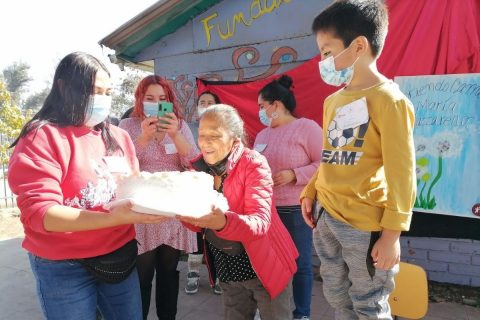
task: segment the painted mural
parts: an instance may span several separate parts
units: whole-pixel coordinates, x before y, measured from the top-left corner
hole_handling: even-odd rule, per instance
[[[195,84],[195,77],[209,80],[240,81],[254,81],[287,71],[310,59],[318,53],[311,31],[311,21],[331,0],[236,0],[234,1],[223,1],[195,17],[186,25],[145,50],[138,56],[139,60],[148,60],[155,56],[155,73],[166,77],[174,87],[178,98],[184,107],[183,113],[187,122],[197,122],[195,103],[197,95]],[[297,16],[302,18],[292,23],[292,11]]]
[[[414,210],[426,212],[476,218],[480,218],[480,74],[398,77],[395,80],[414,105],[416,116],[414,133],[417,167],[417,195]]]
[[[247,61],[248,65],[255,65],[259,61],[260,57],[260,51],[254,47],[242,47],[235,50],[232,55],[232,63],[235,68],[238,72],[238,76],[236,81],[252,81],[262,79],[270,76],[278,72],[282,65],[282,64],[292,62],[297,62],[298,54],[296,50],[290,47],[286,46],[287,47],[275,48],[271,56],[270,60],[270,64],[265,72],[252,77],[245,77],[245,67],[240,65],[240,58],[244,55]]]
[[[193,122],[197,120],[196,109],[196,100],[197,94],[195,84],[195,77],[207,80],[214,81],[220,81],[224,80],[231,81],[252,81],[262,79],[280,72],[281,67],[288,63],[293,63],[297,61],[298,54],[296,50],[290,47],[285,47],[275,48],[270,58],[270,64],[265,66],[258,66],[258,74],[247,76],[247,69],[250,69],[257,64],[261,56],[260,52],[256,47],[249,46],[235,49],[232,54],[232,65],[229,69],[229,73],[209,73],[193,75],[182,75],[171,77],[167,80],[171,84],[180,103],[184,107],[183,112],[185,121],[189,122]]]

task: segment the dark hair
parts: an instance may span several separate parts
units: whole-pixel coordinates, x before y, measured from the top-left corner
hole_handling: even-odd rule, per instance
[[[134,107],[130,107],[132,108],[127,109],[122,115],[120,119],[121,120],[125,119],[130,117],[132,112],[133,112]]]
[[[370,44],[372,53],[376,57],[379,55],[383,47],[388,27],[388,12],[383,0],[337,0],[318,15],[314,20],[312,26],[312,30],[315,34],[321,31],[333,32],[334,36],[342,40],[345,47],[348,47],[353,40],[360,36],[365,36]]]
[[[130,117],[138,117],[143,119],[145,117],[144,112],[143,102],[145,94],[148,89],[150,85],[160,85],[164,90],[166,97],[166,101],[173,103],[173,112],[180,122],[183,118],[183,115],[175,96],[174,91],[170,85],[167,80],[157,75],[149,75],[140,81],[136,89],[135,94],[135,102],[133,110],[130,114]]]
[[[292,87],[293,81],[291,77],[287,75],[282,75],[281,77],[272,81],[266,85],[259,91],[259,95],[263,98],[262,99],[271,103],[275,101],[281,101],[290,113],[294,112],[296,105],[296,100],[293,91],[289,89]]]
[[[110,124],[117,126],[119,125],[120,119],[114,116],[108,116],[107,121],[109,121]]]
[[[100,60],[89,54],[81,52],[75,52],[67,55],[60,61],[56,69],[51,89],[42,107],[34,116],[30,121],[26,123],[16,140],[12,143],[10,147],[15,146],[19,140],[32,130],[37,130],[47,124],[53,124],[60,127],[71,126],[82,126],[89,111],[91,98],[94,91],[96,77],[98,70],[103,70],[110,76],[108,69]],[[101,135],[106,144],[107,150],[112,153],[120,148],[117,142],[110,132],[108,120],[95,126],[95,130],[101,130]]]
[[[197,103],[198,105],[198,102],[202,96],[207,94],[212,96],[214,98],[215,104],[220,104],[221,102],[220,98],[214,93],[210,91],[205,91],[201,93],[198,97]]]

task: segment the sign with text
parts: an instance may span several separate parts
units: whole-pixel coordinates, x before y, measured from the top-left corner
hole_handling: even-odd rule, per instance
[[[417,194],[414,211],[418,211],[475,218],[480,218],[480,74],[455,74],[448,75],[396,77],[395,82],[399,84],[402,91],[413,103],[415,110],[415,123],[414,136],[416,152],[417,174]]]
[[[317,14],[323,10],[331,1],[327,0],[238,0],[234,1],[223,1],[205,12],[192,19],[193,27],[194,51],[213,50],[221,48],[261,43],[269,41],[301,37],[311,35],[311,24]],[[292,13],[301,19],[292,20]]]

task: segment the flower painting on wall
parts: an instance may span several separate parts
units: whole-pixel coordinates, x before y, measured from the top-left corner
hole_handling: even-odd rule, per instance
[[[415,124],[414,135],[416,155],[416,172],[417,192],[415,201],[414,210],[442,214],[476,218],[480,218],[480,74],[397,77],[395,80],[413,104],[415,109]]]

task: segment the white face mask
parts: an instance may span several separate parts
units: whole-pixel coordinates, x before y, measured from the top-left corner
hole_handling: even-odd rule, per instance
[[[321,77],[325,83],[334,86],[339,86],[345,84],[349,84],[353,77],[354,67],[358,57],[352,65],[346,68],[340,70],[336,70],[335,63],[335,59],[344,53],[349,47],[347,47],[341,52],[335,56],[331,56],[326,59],[319,62],[319,68]]]
[[[91,96],[87,114],[84,123],[85,126],[89,127],[93,127],[104,121],[108,116],[110,112],[112,99],[111,96],[101,95],[95,94],[97,95]]]

